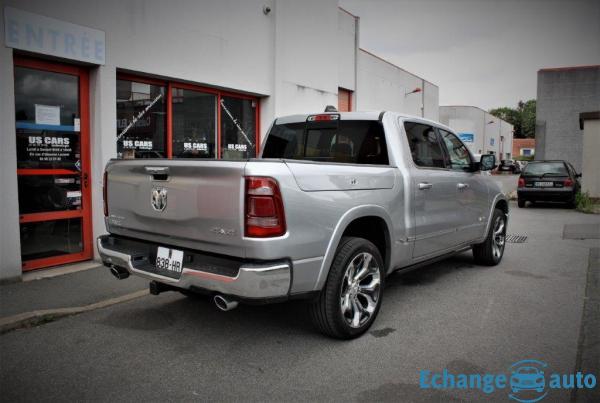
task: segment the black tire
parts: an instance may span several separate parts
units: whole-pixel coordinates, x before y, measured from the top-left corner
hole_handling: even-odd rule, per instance
[[[518,198],[517,203],[519,208],[524,208],[526,203],[526,201],[524,199]]]
[[[567,208],[571,209],[575,209],[576,207],[576,199],[574,195],[567,203]]]
[[[482,265],[493,266],[497,265],[502,259],[505,247],[505,242],[507,223],[505,214],[501,209],[495,208],[493,214],[490,227],[487,235],[485,241],[479,244],[473,245],[472,249],[475,262]],[[500,232],[499,237],[494,236],[494,232],[499,231],[498,221],[500,220],[502,224],[502,229]]]
[[[324,334],[339,339],[350,339],[358,337],[368,330],[374,321],[381,306],[382,301],[385,271],[383,261],[377,247],[367,239],[352,237],[344,237],[338,247],[325,285],[316,301],[309,305],[310,316],[317,329]],[[355,312],[359,308],[355,304],[360,303],[362,309],[367,303],[367,309],[371,307],[368,301],[359,291],[359,287],[364,287],[368,284],[362,284],[370,278],[371,282],[367,285],[374,284],[378,279],[377,297],[370,300],[375,303],[374,308],[364,320],[362,315],[368,311],[359,309],[359,315],[358,326],[352,326],[347,320],[354,321],[347,317],[348,310]],[[350,263],[356,261],[362,267],[369,254],[371,255],[371,259],[367,266],[371,272],[361,280],[357,281],[351,286],[347,276],[353,277],[357,273],[350,268]],[[348,309],[343,313],[342,295],[346,295],[346,303],[352,297],[354,301],[347,304]]]

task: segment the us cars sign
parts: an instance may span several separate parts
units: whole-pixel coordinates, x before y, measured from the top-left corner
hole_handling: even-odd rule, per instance
[[[99,65],[105,65],[105,31],[94,29],[9,7],[4,7],[5,43],[7,47],[69,59],[81,61]]]

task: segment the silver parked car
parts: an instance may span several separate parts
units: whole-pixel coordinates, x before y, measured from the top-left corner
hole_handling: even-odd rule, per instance
[[[132,274],[148,278],[153,295],[168,290],[210,293],[219,309],[230,310],[240,302],[261,303],[306,297],[315,325],[325,334],[340,338],[354,338],[365,332],[375,320],[382,301],[386,276],[394,271],[411,269],[471,248],[476,262],[496,266],[503,256],[508,214],[508,202],[490,176],[480,174],[495,167],[494,155],[483,155],[477,162],[452,130],[435,122],[390,112],[352,112],[286,116],[276,119],[264,140],[261,158],[246,160],[111,160],[106,167],[104,191],[107,235],[98,238],[98,248],[105,265],[120,279]]]

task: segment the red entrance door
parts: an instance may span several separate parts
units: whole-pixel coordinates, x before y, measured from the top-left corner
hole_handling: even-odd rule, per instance
[[[90,189],[89,108],[88,70],[84,68],[24,58],[15,58],[14,66],[15,80],[15,103],[17,147],[17,165],[20,223],[21,253],[24,271],[89,259],[93,257],[92,240]]]

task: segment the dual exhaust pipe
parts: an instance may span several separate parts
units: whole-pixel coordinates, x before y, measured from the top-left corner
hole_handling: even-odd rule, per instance
[[[223,311],[229,311],[234,309],[238,306],[238,302],[237,301],[223,295],[217,294],[218,295],[214,296],[213,300],[218,309],[222,310]]]
[[[238,301],[235,300],[220,294],[218,294],[213,297],[213,301],[217,308],[223,311],[229,311],[235,309],[238,305]],[[118,266],[112,265],[106,265],[109,267],[110,271],[117,279],[122,280],[128,278],[130,274],[126,269]],[[170,287],[158,282],[152,281],[150,284],[150,293],[153,295],[157,295],[165,291],[173,290],[174,288]]]
[[[113,265],[108,265],[109,268],[111,273],[114,276],[119,280],[122,280],[128,278],[130,274],[127,270],[121,267]]]

